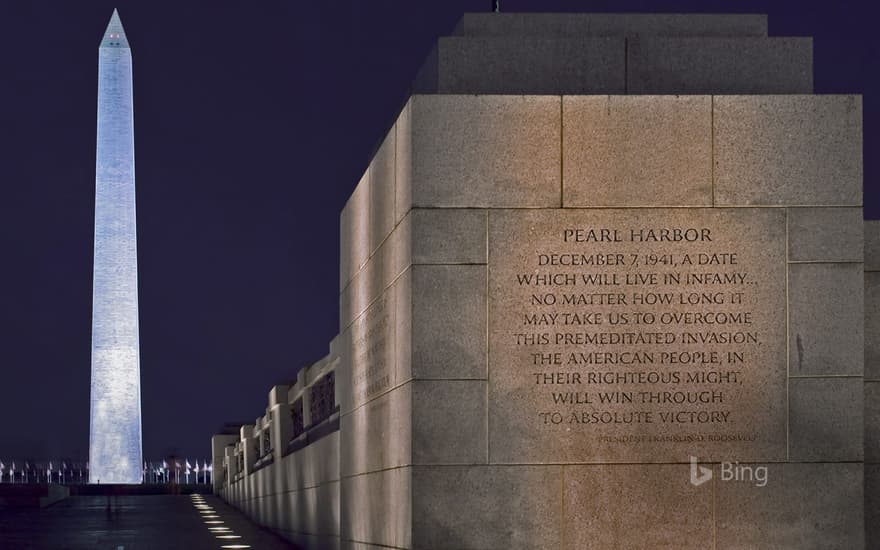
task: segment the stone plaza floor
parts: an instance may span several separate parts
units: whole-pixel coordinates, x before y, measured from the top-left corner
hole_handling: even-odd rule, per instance
[[[294,548],[290,543],[253,523],[235,509],[213,495],[196,496],[182,495],[139,495],[135,496],[75,496],[44,509],[6,508],[0,509],[0,549],[129,550],[181,549],[192,550],[229,548],[280,549]]]

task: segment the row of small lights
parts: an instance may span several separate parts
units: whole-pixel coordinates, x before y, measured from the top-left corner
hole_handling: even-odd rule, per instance
[[[232,539],[240,539],[241,535],[235,535],[229,527],[222,526],[223,522],[213,509],[207,504],[202,496],[197,494],[191,495],[194,506],[202,516],[203,521],[208,525],[208,529],[219,539],[224,541]],[[252,547],[246,544],[225,544],[220,547],[224,549],[247,549]]]

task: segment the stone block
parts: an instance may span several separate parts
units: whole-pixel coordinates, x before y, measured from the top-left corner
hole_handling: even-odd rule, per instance
[[[342,540],[403,548],[412,548],[412,499],[414,494],[412,482],[412,468],[404,467],[342,478],[340,534]]]
[[[861,208],[807,208],[788,208],[789,259],[793,261],[862,261],[863,249],[863,225]]]
[[[393,292],[386,292],[376,301],[343,332],[343,337],[348,344],[341,360],[336,382],[339,386],[341,412],[344,414],[397,385],[395,350],[395,301]]]
[[[650,548],[703,549],[713,547],[713,481],[699,487],[690,483],[689,464],[653,465],[628,465],[592,465],[564,467],[564,517],[562,518],[564,549],[601,550],[612,548]]]
[[[501,210],[489,212],[489,397],[490,463],[635,463],[684,461],[681,441],[689,442],[687,452],[711,460],[784,460],[786,456],[786,266],[785,212],[781,209],[762,208]],[[653,242],[646,228],[677,228],[690,227],[691,242]],[[667,256],[667,265],[651,261],[650,251]],[[725,277],[705,276],[706,272],[729,274]],[[637,334],[660,333],[642,340]]]
[[[409,218],[412,229],[412,264],[485,264],[487,260],[486,255],[487,212],[483,210],[467,209],[413,209]]]
[[[488,459],[486,392],[486,382],[482,380],[428,381],[413,381],[412,410],[412,458],[414,464],[475,464],[486,463]]]
[[[641,206],[712,206],[712,175],[711,98],[707,96],[688,97],[658,96],[568,96],[563,98],[563,203],[564,207]]]
[[[880,271],[880,220],[864,220],[864,259],[866,271]]]
[[[374,399],[342,416],[340,423],[341,444],[345,451],[341,456],[342,476],[348,476],[412,464],[412,383],[407,383]]]
[[[831,378],[792,378],[789,382],[789,416],[790,458],[794,461],[861,461],[864,455],[864,430],[863,426],[864,404],[864,389],[861,377],[835,377]]]
[[[864,469],[864,482],[865,504],[864,515],[866,531],[865,548],[876,548],[880,547],[880,464],[865,464]]]
[[[360,315],[383,294],[389,281],[393,279],[394,257],[394,249],[387,240],[367,261],[365,265],[352,279],[351,288],[353,314],[355,317]]]
[[[598,94],[625,94],[625,42],[622,37],[612,38],[516,36],[518,37],[440,37],[437,48],[438,94],[518,94],[523,95]]]
[[[369,213],[371,200],[369,185],[369,169],[367,169],[344,207],[340,216],[340,291],[348,285],[352,278],[365,264],[370,255],[370,222]]]
[[[412,182],[412,205],[419,207],[558,207],[560,203],[560,98],[549,96],[502,96],[420,95],[411,98],[411,176],[402,180]]]
[[[335,432],[320,439],[303,448],[284,456],[280,464],[283,480],[282,489],[286,492],[300,490],[340,480],[340,432]],[[273,467],[278,468],[280,463],[276,462]]]
[[[411,255],[412,239],[411,224],[408,217],[401,221],[366,262],[362,269],[354,274],[349,284],[340,294],[340,327],[347,327],[355,318],[359,316],[387,290],[405,268],[412,262]]]
[[[340,507],[340,482],[336,481],[315,487],[284,493],[283,498],[285,502],[280,506],[284,517],[284,529],[289,531],[319,535],[339,535]]]
[[[864,310],[865,314],[864,323],[864,340],[865,344],[864,359],[864,375],[867,380],[880,380],[880,272],[864,272]]]
[[[388,236],[395,225],[395,131],[393,127],[386,136],[372,160],[369,168],[370,176],[369,190],[370,194],[370,249],[371,253],[377,249]]]
[[[489,548],[509,548],[526,549],[559,548],[561,544],[562,480],[560,466],[422,466],[413,468],[412,548],[454,548],[462,550]]]
[[[397,385],[412,379],[412,338],[413,332],[412,269],[406,269],[394,283],[392,287],[395,302],[394,323],[395,336],[394,341],[394,353],[396,364]]]
[[[766,36],[768,31],[767,16],[755,14],[659,14],[605,13],[465,13],[453,34],[471,36],[556,36],[563,35],[586,36]]]
[[[863,302],[864,288],[862,265],[854,263],[848,264],[825,263],[821,264],[790,264],[789,269],[789,371],[791,376],[841,374],[862,375],[865,349],[863,328],[864,318]]]
[[[412,333],[411,352],[412,377],[416,379],[459,379],[464,378],[485,379],[487,367],[487,309],[486,266],[476,265],[418,265],[412,267]]]
[[[812,38],[722,37],[675,38],[639,37],[627,41],[627,94],[809,94],[813,92],[812,55]]]
[[[767,95],[763,96],[714,96],[714,188],[716,205],[862,206],[862,104],[860,95]]]
[[[864,382],[864,438],[865,455],[864,459],[866,463],[880,463],[880,382]]]
[[[270,390],[268,396],[268,406],[271,408],[277,405],[287,405],[287,396],[290,385],[284,384],[282,385],[274,385]]]
[[[751,548],[789,548],[823,550],[864,548],[863,491],[863,473],[861,464],[780,464],[758,465],[767,467],[767,485],[761,486],[752,482],[731,480],[723,481],[716,478],[716,549],[721,550]]]
[[[360,292],[358,293],[354,292],[354,285],[350,283],[340,291],[339,304],[339,323],[341,334],[349,326],[356,316],[355,310],[364,307],[364,304],[355,304],[353,300],[356,295],[361,296],[365,293]]]

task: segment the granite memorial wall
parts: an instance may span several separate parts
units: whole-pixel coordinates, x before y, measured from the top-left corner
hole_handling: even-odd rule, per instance
[[[333,449],[311,459],[338,461],[331,497],[314,496],[274,514],[311,514],[328,520],[290,536],[307,546],[353,548],[858,548],[877,544],[878,482],[877,291],[880,226],[862,222],[862,108],[860,95],[813,95],[811,39],[767,37],[767,17],[746,15],[466,14],[451,37],[441,38],[416,81],[415,90],[381,144],[341,214],[340,334],[337,338],[338,439]]]

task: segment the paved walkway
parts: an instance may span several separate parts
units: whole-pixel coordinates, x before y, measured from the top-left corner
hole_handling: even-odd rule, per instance
[[[32,549],[97,550],[135,550],[176,549],[191,550],[233,548],[250,548],[262,550],[289,549],[291,545],[270,532],[254,524],[236,510],[214,495],[198,496],[169,495],[113,496],[108,509],[108,498],[101,496],[83,496],[73,497],[46,509],[0,509],[0,547],[4,550]]]

